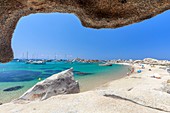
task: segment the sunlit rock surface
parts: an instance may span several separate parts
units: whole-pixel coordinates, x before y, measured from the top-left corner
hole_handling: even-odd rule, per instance
[[[13,53],[11,47],[11,38],[17,23],[19,19],[23,16],[25,16],[34,13],[49,13],[54,12],[69,13],[73,13],[78,16],[83,25],[83,26],[87,27],[96,28],[115,28],[120,27],[137,22],[150,18],[170,8],[170,0],[0,0],[0,62],[7,62],[13,59]]]
[[[52,96],[58,95],[61,94],[68,94],[79,93],[80,91],[78,82],[74,80],[73,71],[72,67],[71,69],[69,69],[65,71],[61,72],[57,74],[55,74],[48,78],[40,82],[39,82],[30,89],[19,98],[19,100],[26,100],[30,101],[37,100],[44,100],[51,97]]]

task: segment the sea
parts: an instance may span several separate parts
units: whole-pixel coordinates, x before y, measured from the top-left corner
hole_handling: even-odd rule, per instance
[[[122,77],[127,76],[126,74],[129,70],[130,67],[124,65],[114,64],[111,66],[99,66],[99,63],[86,63],[76,62],[72,63],[63,61],[64,62],[47,62],[47,63],[43,65],[27,64],[24,62],[19,62],[14,61],[4,64],[0,64],[0,103],[6,103],[11,101],[19,97],[30,88],[38,82],[39,82],[54,74],[55,74],[73,67],[74,71],[74,77],[79,83],[81,92],[92,90],[97,88],[111,81],[122,78]],[[12,87],[17,87],[15,86],[19,87],[18,89],[6,91],[5,89],[8,89]]]

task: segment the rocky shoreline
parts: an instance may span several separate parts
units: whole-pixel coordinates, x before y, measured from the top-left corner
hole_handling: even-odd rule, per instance
[[[128,113],[126,112],[135,113],[163,113],[170,112],[170,99],[169,101],[170,95],[169,93],[170,89],[170,75],[167,70],[168,66],[163,66],[159,64],[154,64],[133,63],[121,62],[120,64],[130,65],[134,67],[134,72],[130,75],[125,77],[118,80],[113,81],[103,85],[95,90],[74,94],[53,96],[45,100],[41,101],[38,100],[34,101],[14,101],[0,106],[0,112],[11,113],[26,113],[30,112],[35,113],[54,113],[52,112],[59,113],[86,113],[84,112],[92,113],[96,112],[97,113]]]
[[[142,60],[131,60],[133,59],[125,60],[120,60],[122,59],[116,60],[110,60],[107,62],[111,63],[116,64],[114,63],[123,64],[129,64],[127,65],[131,64],[129,65],[138,64],[143,64],[154,65],[169,66],[170,66],[170,61],[166,60],[159,60],[151,58],[146,58]]]
[[[44,100],[49,98],[53,96],[55,96],[61,94],[68,94],[79,93],[80,91],[79,85],[78,81],[75,81],[74,79],[73,72],[73,68],[71,68],[69,69],[64,71],[57,74],[55,74],[36,84],[26,92],[18,99],[15,101],[22,100],[32,101],[37,100]]]

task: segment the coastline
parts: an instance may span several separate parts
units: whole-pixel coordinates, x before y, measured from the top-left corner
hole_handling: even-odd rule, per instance
[[[69,112],[82,113],[86,112],[88,109],[88,113],[94,113],[92,112],[103,113],[112,113],[113,111],[116,113],[128,113],[126,112],[135,113],[159,113],[170,112],[170,99],[169,101],[170,95],[166,91],[167,82],[170,78],[170,76],[166,70],[159,68],[163,66],[158,66],[152,67],[146,64],[144,69],[141,68],[141,65],[137,64],[134,64],[135,69],[134,73],[129,76],[124,77],[117,80],[114,80],[101,86],[94,90],[84,92],[76,94],[54,96],[46,100],[42,101],[37,101],[31,102],[21,101],[4,104],[0,106],[0,112],[11,113],[15,112],[18,113],[26,113],[32,111],[35,113],[41,112],[50,113],[52,112],[61,113]],[[156,72],[160,75],[161,79],[154,78],[153,76]],[[140,73],[136,73],[139,69],[143,71]],[[47,109],[46,106],[50,106]],[[151,69],[151,71],[148,70]]]
[[[103,87],[108,86],[111,83],[115,81],[119,81],[120,80],[128,77],[127,73],[129,73],[129,76],[132,75],[133,73],[131,73],[129,71],[126,71],[126,73],[120,75],[120,76],[117,76],[118,77],[112,80],[102,84],[103,84],[89,91],[95,91],[95,90],[99,90],[102,89]],[[132,69],[133,67],[131,64],[128,64],[128,63],[114,63],[120,65],[128,66],[127,69]],[[120,77],[121,76],[121,77]]]
[[[93,66],[92,72],[90,69],[83,71],[83,69],[75,68],[74,69],[75,72],[78,70],[78,71],[83,72],[89,73],[89,75],[76,75],[74,72],[75,76],[75,80],[78,80],[79,82],[80,88],[80,92],[86,92],[84,91],[94,90],[100,86],[101,86],[106,83],[123,77],[126,76],[128,66],[127,68],[127,66],[118,65],[114,65],[110,67],[102,67],[97,65],[99,64],[95,64],[96,67],[100,69],[100,71],[96,70],[93,69],[95,69]],[[34,85],[39,81],[37,80],[33,80],[35,81],[15,82],[4,82],[0,83],[1,86],[0,89],[2,89],[8,88],[14,86],[23,86],[25,87],[20,90],[8,92],[4,92],[3,90],[0,91],[0,103],[8,103],[13,100],[20,97],[23,94]],[[93,63],[89,65],[92,66],[90,65],[94,66]],[[47,67],[48,65],[49,64],[44,65]],[[84,67],[86,66],[87,68],[86,64]],[[91,73],[93,74],[90,74]]]
[[[170,79],[170,74],[164,69],[162,69],[163,66],[158,65],[154,67],[145,64],[144,67],[146,68],[142,69],[141,64],[133,64],[132,66],[135,68],[134,73],[133,73],[129,76],[110,82],[107,84],[103,85],[103,87],[100,87],[98,90],[100,93],[103,92],[103,95],[108,96],[106,97],[117,98],[127,100],[129,101],[145,107],[151,108],[157,110],[157,111],[170,112],[170,100],[167,99],[170,98],[170,92],[169,94],[170,87],[170,83],[168,82]],[[137,73],[137,70],[142,70],[142,72],[141,73]],[[154,77],[155,75],[159,75],[159,77]]]
[[[114,80],[112,77],[112,80],[104,80],[106,81],[101,83],[103,84],[99,85],[94,86],[96,87],[90,88],[90,90],[80,91],[81,93],[89,91],[94,91],[99,89],[108,84],[117,80],[120,80],[126,77],[127,77],[127,73],[129,73],[128,69],[130,69],[134,66],[131,66],[130,64],[128,65],[124,65],[125,66],[122,72],[123,73],[120,73],[114,77]],[[103,75],[103,79],[107,79],[105,78],[104,78],[106,74],[102,74],[104,73],[100,74]],[[118,65],[122,65],[124,64],[115,64]],[[108,73],[113,75],[115,74],[112,73]],[[96,77],[98,77],[97,75]]]

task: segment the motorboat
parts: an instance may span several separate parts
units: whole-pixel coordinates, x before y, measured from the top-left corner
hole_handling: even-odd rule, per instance
[[[38,60],[40,61],[34,61],[30,60],[25,63],[27,64],[32,64],[39,65],[43,65],[47,63],[44,61]]]
[[[112,66],[112,64],[110,63],[106,63],[102,64],[99,64],[99,66]]]

